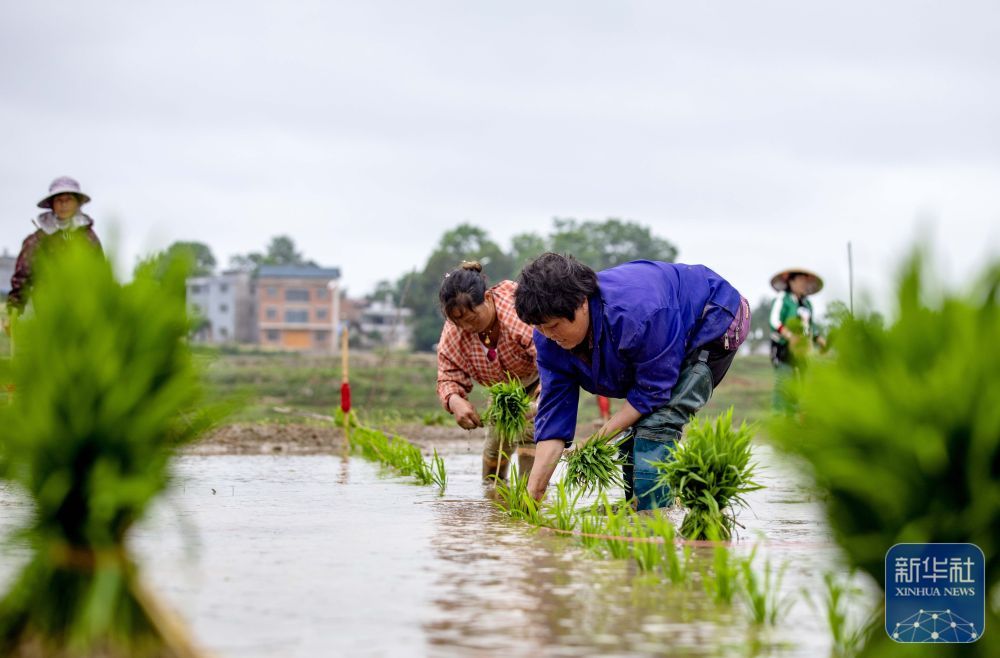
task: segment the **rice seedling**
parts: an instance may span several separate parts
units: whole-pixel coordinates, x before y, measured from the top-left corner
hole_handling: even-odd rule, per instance
[[[602,493],[599,502],[605,514],[604,531],[606,535],[603,541],[605,547],[613,558],[622,559],[630,557],[630,544],[626,537],[630,534],[630,518],[636,514],[629,506],[614,507]]]
[[[657,568],[663,561],[664,546],[657,537],[651,535],[641,523],[632,525],[630,536],[632,540],[631,544],[632,556],[640,570],[644,572],[650,572]]]
[[[741,586],[740,590],[749,611],[751,619],[756,626],[776,626],[779,620],[792,605],[792,599],[780,592],[782,579],[787,565],[785,564],[775,571],[770,560],[765,560],[762,580],[752,566],[758,549],[756,545],[748,556],[738,562],[741,575]]]
[[[823,575],[824,584],[821,602],[817,605],[810,590],[803,590],[807,603],[826,618],[832,641],[831,654],[833,658],[856,658],[865,645],[868,635],[881,624],[882,618],[877,609],[864,616],[851,615],[851,610],[859,608],[857,604],[863,593],[861,589],[851,584],[856,575],[856,570],[852,569],[846,578],[828,570]]]
[[[647,536],[655,537],[662,541],[662,554],[661,565],[663,573],[670,582],[677,585],[688,585],[691,575],[691,549],[689,545],[685,545],[679,552],[675,543],[676,532],[672,522],[665,516],[661,514],[655,514],[649,517],[642,517],[644,529]]]
[[[508,483],[496,478],[495,487],[495,492],[500,499],[497,503],[498,507],[513,519],[526,521],[532,525],[542,525],[542,519],[539,508],[539,503],[529,494],[527,486],[527,477],[516,473],[510,477]]]
[[[543,517],[544,525],[564,531],[570,531],[574,530],[579,521],[580,517],[576,510],[576,504],[580,497],[582,492],[574,489],[563,480],[556,482],[556,493],[547,510],[548,514]]]
[[[35,315],[21,321],[15,358],[3,363],[3,379],[16,383],[14,400],[0,409],[0,475],[30,498],[35,509],[20,534],[32,551],[29,559],[0,602],[0,655],[90,656],[196,656],[182,626],[162,608],[155,596],[143,586],[127,545],[128,534],[170,482],[169,463],[177,448],[194,440],[209,425],[218,410],[200,407],[201,379],[186,344],[185,265],[172,259],[164,269],[142,264],[129,285],[115,281],[110,264],[93,250],[69,241],[52,260],[40,260],[33,295]]]
[[[703,570],[701,574],[705,590],[714,600],[717,604],[730,606],[733,599],[740,587],[740,570],[738,562],[732,558],[729,550],[723,545],[716,545],[713,550],[713,562],[711,570]]]
[[[506,381],[502,381],[488,387],[490,402],[483,416],[484,420],[492,426],[493,430],[500,441],[501,448],[510,449],[515,446],[526,430],[526,414],[530,406],[531,401],[520,381],[510,376]]]
[[[565,453],[566,470],[565,479],[586,494],[595,491],[606,491],[612,487],[624,487],[622,471],[626,458],[619,453],[618,443],[611,438],[595,435],[584,443]]]
[[[443,458],[439,456],[436,447],[433,451],[433,456],[431,461],[430,470],[432,483],[437,485],[442,494],[447,486],[447,474]]]
[[[401,475],[414,477],[421,485],[437,485],[442,494],[446,486],[447,478],[444,462],[435,449],[430,465],[424,458],[419,448],[402,437],[397,435],[390,438],[386,433],[373,428],[359,425],[352,430],[351,449],[367,460],[382,464],[394,469]]]
[[[669,488],[688,510],[680,529],[682,535],[689,539],[730,539],[735,522],[735,505],[746,507],[744,495],[762,487],[752,480],[757,463],[750,462],[751,446],[754,429],[744,422],[737,428],[733,428],[732,417],[733,411],[731,407],[713,422],[692,420],[685,437],[671,452],[672,459],[654,464],[659,470],[658,485]]]
[[[602,539],[596,536],[604,534],[605,530],[603,517],[593,513],[584,513],[580,514],[579,527],[580,534],[578,538],[585,548],[599,555],[603,553],[602,548]]]

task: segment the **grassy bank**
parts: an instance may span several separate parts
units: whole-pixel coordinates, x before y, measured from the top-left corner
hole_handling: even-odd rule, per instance
[[[335,356],[261,352],[229,353],[200,349],[197,356],[205,363],[211,389],[219,396],[237,396],[243,400],[242,409],[231,418],[232,422],[249,421],[301,422],[305,413],[329,415],[340,405],[341,359]],[[451,418],[441,408],[436,397],[436,358],[432,353],[351,353],[350,369],[353,406],[361,416],[381,422],[401,421],[450,424]],[[773,381],[771,367],[765,356],[739,356],[704,412],[714,415],[732,405],[735,419],[759,420],[768,411]],[[580,421],[591,422],[598,418],[598,407],[590,394],[582,393],[580,404]],[[477,385],[472,397],[481,413],[486,409],[485,390]],[[612,400],[612,410],[617,409],[620,401]]]

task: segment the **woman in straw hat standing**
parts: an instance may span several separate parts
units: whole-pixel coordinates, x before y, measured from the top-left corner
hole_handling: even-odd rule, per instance
[[[28,302],[32,283],[34,263],[38,253],[57,248],[59,243],[74,237],[83,237],[100,250],[102,245],[93,230],[93,219],[80,211],[81,206],[89,202],[91,197],[81,191],[79,183],[72,178],[63,176],[55,179],[49,187],[48,194],[36,205],[46,210],[33,220],[36,230],[25,239],[16,262],[14,273],[11,279],[11,289],[7,300],[8,318],[22,312]]]
[[[774,407],[788,411],[790,405],[783,393],[785,383],[801,364],[801,357],[810,351],[815,344],[825,349],[825,340],[820,334],[814,319],[813,307],[808,297],[822,290],[823,282],[818,275],[806,269],[798,268],[781,271],[771,278],[771,285],[779,294],[772,306],[770,315],[771,343],[771,360],[776,372],[776,384],[774,394]]]

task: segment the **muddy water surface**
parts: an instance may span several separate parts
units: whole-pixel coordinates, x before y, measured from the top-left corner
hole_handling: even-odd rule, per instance
[[[745,552],[763,537],[763,550],[776,563],[788,563],[782,588],[795,602],[777,629],[754,632],[741,605],[719,609],[698,586],[685,590],[638,572],[631,562],[596,558],[568,538],[537,532],[501,516],[486,497],[477,475],[479,461],[474,452],[446,455],[450,483],[445,494],[382,474],[372,463],[335,456],[188,456],[178,460],[176,484],[132,538],[148,579],[189,622],[201,644],[223,657],[405,656],[440,655],[514,656],[657,655],[696,656],[819,656],[828,653],[829,640],[822,613],[806,605],[800,591],[817,590],[823,570],[838,569],[838,554],[820,520],[820,510],[794,474],[764,447],[757,450],[766,489],[751,496],[752,511],[740,516],[746,528],[734,551]],[[0,531],[4,536],[29,512],[22,497],[0,488]],[[0,586],[6,585],[25,553],[8,545],[0,558]],[[711,549],[697,549],[699,561],[711,562]]]

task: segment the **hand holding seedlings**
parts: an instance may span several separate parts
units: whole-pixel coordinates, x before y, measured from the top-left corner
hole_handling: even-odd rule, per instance
[[[449,409],[455,417],[457,424],[461,427],[468,430],[483,426],[481,418],[473,405],[467,400],[458,395],[452,395],[448,403]]]
[[[625,486],[621,468],[625,462],[625,457],[620,454],[618,436],[608,437],[599,433],[592,436],[585,442],[574,449],[565,453],[566,469],[566,480],[585,492],[594,491],[604,491],[613,486]]]
[[[527,425],[526,416],[531,406],[531,400],[520,381],[514,378],[508,378],[489,387],[491,402],[485,414],[485,418],[493,427],[501,442],[501,447],[515,445],[525,431]]]

